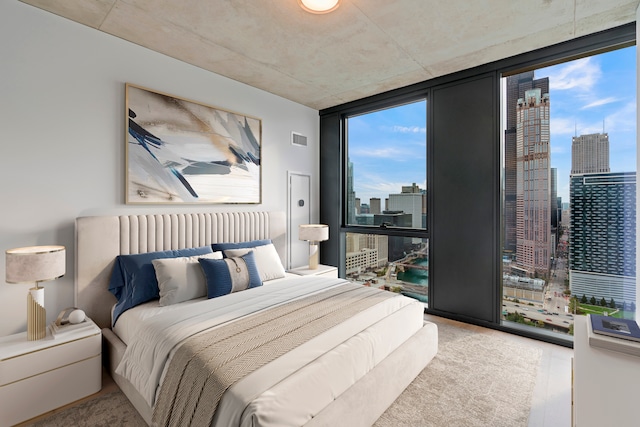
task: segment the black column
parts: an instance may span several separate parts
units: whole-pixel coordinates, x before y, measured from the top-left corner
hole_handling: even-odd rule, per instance
[[[473,78],[434,87],[429,105],[432,112],[430,131],[431,157],[431,180],[429,187],[432,194],[432,203],[430,207],[431,225],[430,293],[429,310],[481,321],[497,322],[499,248],[499,161],[498,104],[497,77],[492,73]]]

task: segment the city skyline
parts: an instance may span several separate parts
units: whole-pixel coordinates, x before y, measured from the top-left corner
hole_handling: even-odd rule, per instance
[[[611,172],[636,172],[636,46],[622,49],[535,70],[535,79],[549,77],[551,108],[551,167],[557,168],[558,184],[558,195],[565,203],[569,198],[569,178],[571,170],[571,143],[574,136],[605,132],[609,135]],[[369,203],[370,198],[377,197],[383,200],[390,194],[399,193],[402,187],[414,183],[424,189],[429,187],[426,181],[426,110],[429,104],[424,101],[349,118],[348,125],[349,140],[359,142],[349,147],[349,159],[354,165],[354,192],[362,203]]]

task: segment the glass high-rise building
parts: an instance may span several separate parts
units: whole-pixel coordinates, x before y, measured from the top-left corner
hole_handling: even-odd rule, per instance
[[[636,302],[636,172],[609,173],[571,175],[570,188],[570,233],[571,237],[569,250],[570,286],[572,294],[580,298],[584,295],[589,299],[593,296],[599,301],[603,298],[609,303],[612,298],[617,304]]]
[[[549,119],[550,115],[550,102],[548,93],[544,93],[539,87],[526,91],[518,101],[516,112],[516,263],[518,268],[525,271],[530,275],[547,275],[550,267],[551,245],[551,200],[550,133]]]

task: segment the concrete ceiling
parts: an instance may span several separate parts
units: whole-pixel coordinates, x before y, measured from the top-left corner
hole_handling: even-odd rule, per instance
[[[338,9],[328,14],[316,15],[303,11],[295,0],[20,0],[26,3],[202,68],[275,94],[315,109],[322,109],[447,74],[634,21],[639,0],[453,0],[437,1],[415,0],[342,0]]]

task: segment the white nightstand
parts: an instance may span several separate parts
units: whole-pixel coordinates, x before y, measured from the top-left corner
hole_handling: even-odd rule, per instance
[[[53,337],[48,328],[46,338],[35,341],[28,341],[26,332],[0,338],[0,426],[13,425],[37,416],[97,392],[101,389],[101,330],[88,318],[89,323],[86,328],[66,332]]]
[[[287,272],[303,276],[310,275],[331,277],[338,278],[338,271],[336,267],[319,264],[317,269],[312,270],[305,266],[292,269]]]

